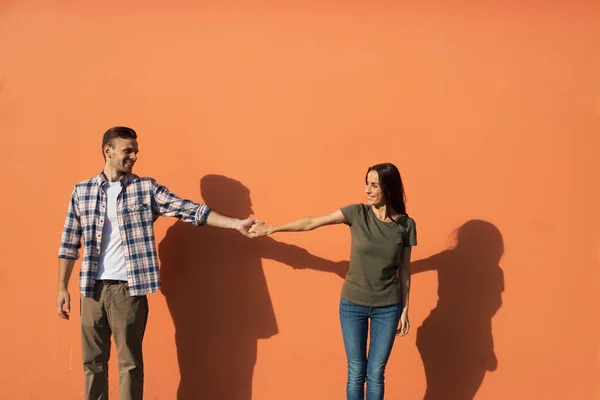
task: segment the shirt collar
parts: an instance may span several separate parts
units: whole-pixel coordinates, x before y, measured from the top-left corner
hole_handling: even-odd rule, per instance
[[[132,173],[128,173],[120,177],[120,181],[122,186],[127,186],[138,177]],[[99,175],[95,178],[96,183],[101,187],[105,184],[104,183],[108,181],[103,171],[101,171]]]

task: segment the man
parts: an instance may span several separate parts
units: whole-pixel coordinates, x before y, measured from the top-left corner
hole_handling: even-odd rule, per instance
[[[131,173],[138,154],[137,133],[128,127],[112,127],[103,135],[102,150],[105,161],[104,170],[97,176],[76,185],[72,193],[59,250],[59,272],[57,302],[57,312],[60,317],[69,320],[70,306],[68,283],[83,240],[84,254],[80,270],[82,352],[84,371],[85,399],[96,400],[108,398],[108,368],[111,334],[114,338],[118,355],[120,400],[138,400],[143,398],[143,368],[142,343],[148,315],[147,295],[160,289],[160,282],[153,223],[159,216],[172,216],[196,226],[206,225],[237,230],[247,237],[249,229],[258,220],[250,219],[240,220],[217,214],[209,206],[181,199],[151,178],[141,178]]]

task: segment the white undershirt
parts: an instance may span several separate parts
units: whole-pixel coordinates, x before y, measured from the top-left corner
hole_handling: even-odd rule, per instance
[[[107,201],[106,214],[102,234],[101,247],[99,259],[99,265],[96,279],[100,279],[127,280],[126,267],[119,226],[117,218],[117,198],[121,190],[121,182],[107,182],[103,187],[106,193]]]

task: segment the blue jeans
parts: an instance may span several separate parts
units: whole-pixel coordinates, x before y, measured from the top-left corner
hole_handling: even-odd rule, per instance
[[[366,394],[366,400],[382,400],[384,395],[384,371],[392,349],[401,313],[401,304],[383,307],[371,307],[361,306],[343,299],[340,303],[340,318],[348,365],[347,400],[364,400],[365,388],[363,384],[367,383]],[[370,338],[369,351],[367,357],[367,340],[370,320]]]

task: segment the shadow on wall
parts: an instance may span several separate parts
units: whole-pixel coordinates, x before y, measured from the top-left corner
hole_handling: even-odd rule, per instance
[[[347,261],[333,262],[312,255],[302,248],[278,242],[270,237],[249,240],[236,231],[207,227],[198,228],[178,220],[167,232],[159,247],[163,293],[174,322],[178,360],[181,378],[178,390],[178,400],[206,399],[251,400],[253,372],[257,357],[257,340],[270,338],[279,332],[262,265],[263,258],[276,260],[295,269],[307,268],[333,273],[344,278],[349,266]],[[200,189],[203,200],[221,214],[243,219],[253,215],[249,189],[237,181],[224,176],[208,175],[200,180]]]
[[[503,271],[498,265],[504,251],[503,239],[499,230],[491,223],[479,220],[472,220],[459,227],[456,233],[456,246],[431,257],[411,263],[411,274],[434,270],[438,272],[438,304],[417,330],[417,344],[424,366],[427,384],[424,400],[473,400],[482,383],[487,371],[495,371],[499,365],[494,350],[492,327],[492,319],[503,303],[501,296],[504,289]]]

